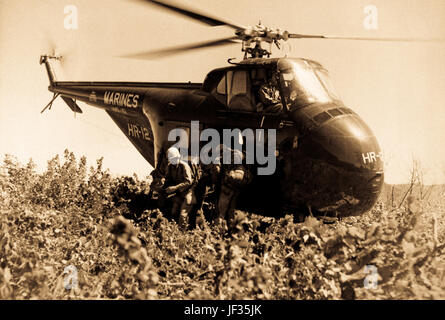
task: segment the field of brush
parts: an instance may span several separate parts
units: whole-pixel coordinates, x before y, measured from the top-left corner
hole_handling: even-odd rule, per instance
[[[6,156],[0,166],[0,299],[445,299],[445,186],[424,186],[420,180],[413,180],[411,185],[384,186],[380,202],[363,216],[347,218],[332,224],[324,224],[311,217],[297,224],[290,214],[278,220],[238,211],[236,217],[236,227],[229,237],[202,221],[197,229],[183,233],[158,210],[142,210],[150,187],[146,180],[135,177],[112,177],[99,159],[95,167],[87,168],[85,157],[78,159],[68,150],[63,156],[50,159],[45,173],[36,173],[34,163],[21,164],[13,156]]]

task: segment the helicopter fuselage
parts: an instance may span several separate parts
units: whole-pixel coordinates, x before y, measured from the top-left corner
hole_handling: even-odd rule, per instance
[[[383,184],[383,161],[380,147],[372,131],[356,113],[341,102],[328,82],[327,71],[319,64],[311,60],[282,58],[278,59],[247,59],[238,64],[214,70],[209,73],[203,83],[58,82],[50,80],[49,90],[61,96],[74,112],[80,112],[76,100],[104,109],[136,148],[154,168],[159,163],[164,151],[177,141],[169,141],[169,132],[179,128],[188,134],[188,143],[194,142],[202,146],[203,142],[190,134],[192,121],[199,121],[199,130],[214,129],[219,132],[225,129],[256,129],[272,130],[276,132],[276,150],[268,150],[275,153],[277,166],[273,175],[255,175],[251,184],[243,192],[238,204],[238,208],[270,215],[283,214],[279,207],[291,212],[303,208],[309,208],[315,214],[343,216],[358,215],[370,209],[376,201]],[[258,84],[266,83],[271,77],[275,77],[284,111],[276,113],[267,113],[257,110],[260,104],[257,97]],[[44,59],[47,69],[51,72],[48,59]]]

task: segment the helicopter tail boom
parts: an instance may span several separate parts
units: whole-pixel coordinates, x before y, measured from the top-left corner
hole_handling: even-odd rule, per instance
[[[143,94],[139,93],[135,94],[130,94],[125,92],[126,90],[122,88],[116,88],[115,84],[109,84],[89,82],[77,82],[65,81],[61,82],[57,80],[53,67],[50,60],[61,60],[62,56],[46,55],[40,56],[40,64],[45,64],[46,69],[49,81],[49,85],[48,90],[54,93],[53,97],[41,112],[42,114],[47,108],[51,109],[53,102],[60,96],[72,111],[76,113],[82,113],[81,109],[76,102],[76,99],[99,108],[123,114],[133,113],[137,110],[129,110],[129,109],[141,107],[137,100],[142,100]],[[102,99],[96,99],[96,92],[102,96]]]

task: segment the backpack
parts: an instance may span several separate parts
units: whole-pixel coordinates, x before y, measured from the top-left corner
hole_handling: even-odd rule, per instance
[[[233,188],[239,189],[242,188],[251,182],[252,178],[250,171],[246,166],[242,165],[234,165],[227,167],[224,173],[223,183]],[[243,173],[243,178],[241,179],[235,179],[230,176],[230,171],[235,171],[240,169]]]

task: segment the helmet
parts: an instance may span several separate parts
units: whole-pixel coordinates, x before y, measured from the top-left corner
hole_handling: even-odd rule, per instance
[[[179,160],[181,157],[179,150],[175,147],[170,147],[167,151],[167,158],[169,163],[176,164],[180,161]]]

